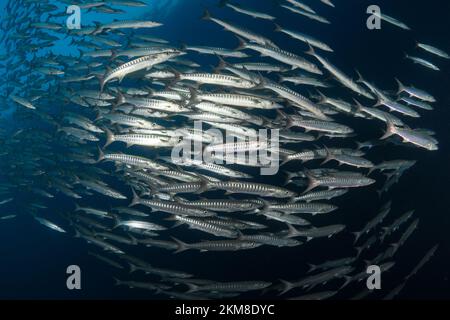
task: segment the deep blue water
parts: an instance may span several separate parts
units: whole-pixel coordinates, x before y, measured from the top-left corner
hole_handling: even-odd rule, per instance
[[[423,112],[421,118],[409,122],[410,126],[434,129],[441,148],[434,153],[412,148],[389,147],[372,153],[371,160],[376,162],[398,158],[417,159],[418,163],[404,175],[388,194],[379,199],[373,188],[353,191],[335,202],[341,210],[325,221],[332,223],[345,223],[350,231],[360,230],[386,200],[393,200],[393,210],[388,222],[409,209],[415,209],[420,221],[419,228],[396,255],[397,266],[383,276],[382,293],[374,294],[373,298],[380,297],[400,283],[400,279],[408,273],[434,244],[440,243],[439,249],[431,261],[415,276],[411,278],[398,297],[404,299],[450,298],[449,272],[450,268],[450,227],[448,185],[450,181],[448,138],[450,134],[449,122],[450,88],[449,74],[450,64],[444,60],[430,58],[441,66],[441,72],[433,73],[404,59],[404,52],[415,52],[415,40],[427,42],[450,52],[448,33],[450,29],[450,2],[444,0],[416,1],[368,1],[364,0],[336,1],[336,8],[331,8],[312,0],[303,2],[316,6],[320,14],[330,19],[332,25],[324,25],[293,14],[279,7],[276,0],[248,0],[245,5],[275,15],[283,27],[300,30],[322,40],[331,46],[336,52],[328,58],[349,75],[357,68],[368,79],[382,88],[392,90],[396,87],[394,76],[430,92],[439,99],[433,112]],[[32,199],[23,198],[1,208],[2,213],[20,212],[18,218],[0,222],[0,298],[64,299],[83,298],[89,299],[110,298],[162,298],[147,291],[114,286],[113,276],[127,279],[128,271],[118,273],[86,254],[93,248],[81,240],[51,231],[38,224],[29,216],[20,211],[16,204]],[[336,236],[333,241],[316,240],[313,244],[296,249],[263,247],[255,250],[221,254],[190,252],[173,255],[161,249],[145,249],[144,257],[157,266],[193,272],[201,277],[219,280],[276,279],[297,279],[306,271],[306,262],[316,263],[353,254],[352,239],[348,233]],[[174,44],[210,45],[233,48],[238,44],[236,38],[213,23],[200,20],[203,10],[207,8],[222,19],[235,22],[270,38],[285,49],[299,54],[307,48],[295,40],[274,32],[272,23],[243,16],[228,9],[218,9],[216,1],[196,0],[161,1],[154,0],[156,7],[144,12],[137,10],[132,14],[163,22],[165,26],[149,31],[152,35],[170,40]],[[383,11],[407,23],[414,30],[407,32],[383,23],[382,30],[371,31],[366,28],[366,7],[378,3]],[[69,291],[66,287],[66,267],[73,264],[80,265],[82,272],[82,290]],[[362,291],[363,283],[351,287],[335,297],[340,298],[350,297]],[[52,212],[67,209],[66,199],[49,203]],[[382,134],[384,127],[360,128],[361,132]],[[206,57],[200,63],[206,66],[217,64],[216,57]],[[282,181],[282,174],[270,181],[275,184]],[[291,164],[290,169],[301,169],[301,164]],[[55,52],[64,52],[65,48],[60,46]],[[186,230],[180,230],[181,239]]]

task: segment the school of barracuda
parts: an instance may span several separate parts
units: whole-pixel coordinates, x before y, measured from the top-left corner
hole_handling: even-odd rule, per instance
[[[338,197],[350,197],[357,189],[370,188],[375,192],[375,183],[381,181],[380,195],[385,194],[417,161],[387,158],[378,164],[371,161],[371,153],[377,153],[388,145],[418,152],[429,152],[439,149],[432,130],[410,127],[409,121],[431,111],[436,100],[431,94],[413,86],[413,80],[393,75],[391,86],[379,86],[361,74],[351,74],[339,69],[339,53],[318,38],[284,26],[275,16],[239,5],[238,1],[221,1],[220,6],[208,8],[203,16],[205,27],[219,26],[226,32],[236,35],[236,48],[224,48],[198,43],[175,45],[152,35],[153,28],[165,28],[161,23],[143,20],[122,20],[70,30],[65,25],[67,5],[77,5],[84,10],[105,14],[126,13],[127,7],[146,7],[145,1],[129,0],[10,0],[5,8],[7,16],[1,23],[3,44],[8,52],[0,59],[5,75],[1,78],[2,106],[14,107],[14,132],[0,131],[1,158],[0,209],[14,204],[17,193],[28,198],[30,203],[17,203],[20,213],[53,230],[89,243],[93,257],[122,273],[115,280],[117,285],[149,290],[159,298],[198,299],[230,298],[258,290],[263,296],[291,299],[328,299],[367,278],[366,265],[377,264],[385,272],[394,267],[396,254],[418,226],[419,220],[414,211],[398,214],[391,212],[391,201],[385,200],[378,213],[359,230],[348,230],[345,224],[326,224],[327,215],[345,214],[332,202]],[[211,279],[183,271],[182,267],[151,259],[151,248],[159,248],[169,255],[200,251],[199,260],[205,255],[229,255],[232,260],[235,251],[263,250],[270,246],[280,247],[289,257],[301,247],[314,245],[318,240],[334,242],[337,234],[354,234],[354,255],[321,262],[305,260],[311,269],[295,278],[286,280],[281,268],[272,272],[281,280],[249,279],[242,281],[224,281],[219,274]],[[178,162],[171,159],[171,150],[183,139],[199,140],[209,151],[225,151],[222,160],[238,151],[249,152],[269,147],[251,141],[258,129],[280,129],[280,176],[285,177],[286,185],[272,185],[270,176],[259,176],[260,162],[249,163],[240,157],[234,165],[208,163],[186,158]],[[327,6],[335,7],[331,0],[309,1],[287,0],[278,2],[281,7],[301,21],[322,24],[324,31],[331,22],[319,12]],[[283,43],[220,17],[223,10],[232,10],[238,19],[258,19],[263,23],[272,23],[274,31],[299,42],[295,53],[283,49]],[[450,56],[430,44],[418,43],[415,56],[407,54],[408,59],[433,73]],[[429,250],[384,298],[391,300],[433,255],[438,245]],[[358,141],[358,131],[346,123],[352,118],[386,132],[366,142]],[[54,42],[66,38],[80,55],[51,54]],[[393,32],[407,32],[411,27],[383,13],[381,18]],[[205,131],[214,127],[240,139],[233,143],[218,141]],[[49,212],[47,204],[58,199],[71,204],[72,210],[67,212]],[[218,57],[216,69],[195,62],[202,54]],[[0,223],[12,223],[15,216],[2,209]],[[341,86],[342,96],[327,94],[327,88]],[[372,292],[364,288],[354,299],[366,298]],[[140,256],[128,253],[131,246],[141,247]],[[203,130],[193,129],[196,120],[203,121]],[[148,280],[136,279],[138,273],[145,273]],[[378,248],[376,255],[367,255],[368,249]]]

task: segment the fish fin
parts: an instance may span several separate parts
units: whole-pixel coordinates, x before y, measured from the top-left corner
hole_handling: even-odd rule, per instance
[[[124,284],[122,283],[124,282],[114,277],[113,278],[115,282],[114,285],[117,286]]]
[[[81,211],[81,207],[77,204],[79,203],[75,203],[75,210],[73,211]]]
[[[358,77],[359,78],[355,81],[361,83],[364,81],[364,80],[361,74],[358,70],[355,70],[356,73]]]
[[[201,19],[206,20],[211,20],[212,16],[211,18],[210,12],[206,9],[205,10],[201,18]]]
[[[280,296],[287,293],[289,291],[294,288],[294,284],[291,282],[281,279],[278,280],[282,283],[283,287],[282,291],[277,295]]]
[[[123,93],[118,89],[117,92],[117,100],[114,106],[115,107],[119,106],[126,103],[127,102],[125,97]]]
[[[405,91],[405,86],[400,82],[398,78],[395,78],[395,82],[396,81],[398,85],[398,89],[397,94],[398,95],[404,91]]]
[[[185,293],[192,293],[198,291],[199,287],[200,286],[190,283],[185,283],[188,287],[189,288],[187,292]]]
[[[188,244],[181,241],[174,237],[171,237],[178,246],[177,250],[173,252],[175,253],[179,253],[187,250],[190,249]]]
[[[239,41],[239,45],[238,46],[235,50],[241,50],[246,49],[247,45],[247,42],[242,38],[238,36],[235,37],[237,37]]]
[[[141,201],[140,197],[137,194],[133,188],[131,189],[132,191],[133,197],[131,203],[130,202],[129,207],[135,206],[136,205],[140,203]]]
[[[278,32],[282,32],[282,28],[276,23],[275,24],[275,30],[273,31]]]
[[[382,140],[386,139],[395,134],[395,128],[396,128],[392,121],[386,117],[385,117],[387,125],[387,128],[385,134],[379,139]]]
[[[302,194],[305,194],[310,191],[317,187],[318,185],[316,178],[316,177],[313,176],[309,170],[305,169],[304,172],[306,176],[309,180],[308,187],[304,190]]]
[[[104,128],[104,132],[105,131],[107,136],[106,139],[105,145],[103,146],[103,150],[104,149],[108,146],[113,142],[114,142],[114,135],[108,128]]]
[[[316,91],[319,95],[319,99],[317,103],[318,104],[322,104],[326,102],[327,98],[322,92],[317,89],[316,90]]]
[[[97,163],[100,162],[105,159],[105,156],[103,152],[99,146],[97,145],[98,152]]]
[[[298,235],[298,231],[293,225],[289,224],[287,224],[288,228],[288,237],[293,237]]]
[[[219,72],[225,68],[225,67],[229,65],[223,58],[217,55],[216,55],[219,60],[219,61],[218,65],[214,68],[214,72],[218,73]]]
[[[332,151],[331,153],[330,151],[324,144],[323,148],[325,149],[326,153],[326,158],[324,160],[321,164],[321,165],[325,164],[330,161],[336,158],[333,157]]]
[[[309,263],[307,264],[309,268],[307,272],[309,273],[314,271],[317,270],[317,266],[313,264],[309,264]]]
[[[309,43],[307,40],[308,49],[305,53],[312,56],[316,56],[316,53],[314,49]]]
[[[199,101],[198,98],[198,94],[197,90],[191,87],[189,87],[190,97],[187,106],[190,106],[195,104]]]
[[[364,232],[354,232],[352,233],[355,237],[353,244],[356,244],[360,237],[363,233]]]

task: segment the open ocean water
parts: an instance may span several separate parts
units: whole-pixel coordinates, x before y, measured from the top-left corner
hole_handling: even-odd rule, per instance
[[[450,226],[448,185],[450,180],[448,139],[450,135],[450,61],[419,51],[415,48],[415,40],[431,44],[449,53],[450,2],[445,0],[409,1],[334,0],[336,8],[329,7],[317,0],[303,0],[330,21],[329,25],[316,22],[283,9],[279,1],[265,0],[232,1],[276,17],[276,22],[285,28],[301,31],[325,42],[333,49],[335,53],[319,53],[356,80],[356,69],[379,88],[395,92],[397,86],[395,78],[431,93],[437,98],[433,111],[423,111],[420,118],[408,118],[408,124],[414,128],[425,128],[435,131],[440,150],[430,152],[419,148],[393,145],[374,147],[368,158],[375,163],[396,159],[418,160],[388,192],[379,197],[376,191],[383,186],[383,175],[377,172],[371,176],[377,179],[376,185],[351,191],[331,202],[339,207],[338,211],[313,219],[317,225],[344,224],[347,230],[330,238],[315,239],[299,247],[278,247],[264,246],[255,249],[232,252],[200,252],[191,250],[178,254],[157,248],[123,246],[127,251],[157,266],[193,273],[198,278],[225,281],[263,280],[276,283],[278,279],[293,280],[307,276],[308,265],[354,255],[352,232],[358,231],[377,214],[384,203],[392,200],[392,209],[384,223],[391,222],[408,210],[415,210],[414,218],[420,218],[419,227],[394,256],[395,266],[382,275],[382,289],[370,294],[367,299],[381,299],[399,284],[431,247],[439,243],[437,252],[418,273],[410,278],[396,299],[450,299]],[[38,223],[28,212],[29,204],[37,201],[49,207],[40,213],[65,229],[70,227],[58,214],[73,211],[73,201],[61,194],[52,199],[43,200],[26,191],[24,185],[14,188],[14,200],[0,207],[0,215],[17,214],[17,218],[0,221],[0,299],[163,299],[168,298],[153,291],[116,286],[113,279],[145,281],[150,277],[139,271],[130,274],[128,269],[118,270],[88,255],[89,251],[102,252],[79,238],[73,237],[73,232],[58,233]],[[238,24],[267,37],[285,50],[305,56],[307,45],[275,31],[273,22],[249,17],[227,8],[219,8],[216,0],[152,0],[148,7],[128,9],[126,14],[111,15],[82,11],[82,26],[91,25],[94,20],[104,24],[115,19],[142,19],[162,22],[163,26],[141,32],[167,40],[177,48],[183,44],[234,48],[238,46],[237,38],[213,22],[199,19],[206,8],[215,17]],[[384,124],[343,117],[345,123],[358,133],[358,137],[346,139],[342,146],[355,147],[355,141],[364,141],[381,136],[386,128]],[[8,90],[2,89],[3,99],[0,108],[0,126],[8,132],[16,132],[22,125],[35,126],[17,115],[17,105],[7,98]],[[382,11],[406,23],[413,30],[405,31],[382,21],[382,30],[368,30],[366,8],[374,4],[379,5]],[[290,162],[274,177],[256,177],[255,181],[283,186],[285,170],[298,171],[305,166],[300,162]],[[68,290],[66,286],[66,267],[77,264],[81,270],[82,290]],[[108,208],[127,204],[97,194],[82,200],[83,205]],[[405,59],[405,52],[427,58],[440,66],[441,72],[434,72]],[[332,299],[350,299],[366,288],[363,280],[338,291]],[[352,94],[326,74],[333,87],[322,91],[351,101]],[[79,54],[66,40],[61,40],[48,50],[57,55]],[[206,71],[219,62],[214,55],[194,55],[192,59]],[[276,292],[250,291],[240,298],[277,298]],[[387,249],[389,245],[376,243],[360,260],[364,261]],[[335,290],[342,284],[342,280],[333,280],[326,284],[316,287],[316,291]],[[190,242],[190,230],[178,226],[176,237]],[[113,180],[104,180],[131,198],[131,190]],[[2,156],[0,162],[13,163],[21,150]],[[400,237],[412,219],[390,237],[391,243]],[[315,93],[314,87],[291,86],[304,94]],[[327,139],[316,143],[319,147],[327,143],[339,146],[340,140]],[[0,172],[0,182],[15,182],[6,172]],[[106,162],[100,166],[114,172],[114,165]],[[46,110],[58,110],[61,106],[51,105]],[[2,87],[6,88],[8,79],[3,78]],[[6,54],[6,47],[1,47],[0,55]],[[294,145],[298,152],[304,148],[300,145]],[[7,64],[0,72],[7,74]],[[124,150],[114,145],[110,150]],[[258,170],[250,169],[253,174],[258,175]],[[2,7],[6,6],[6,0],[1,0]],[[302,187],[291,186],[300,192]],[[1,170],[9,170],[1,163]],[[2,9],[2,20],[7,15]],[[143,147],[131,147],[143,151]],[[56,171],[65,169],[57,166]]]

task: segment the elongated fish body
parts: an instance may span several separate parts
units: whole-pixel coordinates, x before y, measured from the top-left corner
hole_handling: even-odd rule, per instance
[[[258,18],[268,20],[275,20],[276,18],[268,14],[244,8],[241,7],[227,2],[225,0],[225,5],[230,8],[236,11],[237,12],[250,16],[254,18]]]
[[[137,117],[122,114],[116,113],[112,113],[102,116],[102,119],[106,119],[108,120],[113,124],[117,124],[130,126],[134,128],[155,129],[163,129],[164,127],[153,122],[148,121],[148,120]],[[104,132],[102,131],[100,130],[100,132]]]
[[[437,56],[447,59],[450,59],[450,55],[449,55],[444,51],[433,46],[421,43],[417,43],[417,47],[422,49]]]
[[[130,206],[133,206],[139,204],[152,208],[155,211],[159,211],[173,214],[177,215],[190,216],[204,217],[209,216],[213,216],[216,214],[207,210],[183,205],[183,204],[171,201],[159,200],[152,200],[139,198],[138,196],[134,195],[133,199]]]
[[[176,145],[180,140],[169,137],[161,135],[147,134],[131,134],[117,135],[113,134],[106,128],[107,135],[107,139],[104,147],[106,147],[112,143],[116,141],[120,141],[126,143],[128,147],[135,145],[145,146],[150,147],[172,147]]]
[[[66,231],[52,222],[46,219],[39,217],[35,217],[37,216],[33,217],[40,223],[43,225],[44,225],[49,228],[62,233],[66,233]]]
[[[268,46],[264,46],[256,44],[248,43],[243,42],[241,45],[242,48],[249,49],[259,52],[264,56],[267,56],[277,60],[277,61],[285,63],[289,65],[294,69],[298,68],[312,73],[321,75],[322,71],[314,64],[303,58],[297,55],[287,51],[280,49]]]
[[[307,172],[307,176],[309,179],[309,183],[308,187],[304,193],[306,193],[311,190],[319,186],[327,187],[331,189],[338,188],[349,188],[362,187],[370,185],[376,182],[375,180],[364,176],[365,175],[352,173],[347,174],[343,173],[326,175],[327,176],[314,176]]]
[[[293,282],[282,280],[282,284],[280,286],[281,291],[279,295],[285,294],[291,290],[295,288],[303,288],[312,287],[316,285],[321,283],[325,283],[332,280],[332,279],[336,279],[341,278],[350,273],[354,270],[354,267],[346,266],[342,266],[333,269],[324,271],[320,273],[306,277],[300,280]]]
[[[321,16],[304,10],[296,7],[293,7],[285,5],[282,5],[280,6],[291,11],[295,13],[306,17],[313,20],[326,24],[329,24],[332,23],[325,18]]]
[[[374,164],[369,160],[365,159],[361,157],[342,154],[335,155],[330,152],[329,154],[323,163],[323,164],[331,160],[335,160],[339,162],[339,164],[346,164],[354,167],[361,168],[370,168],[374,167]]]
[[[36,109],[36,108],[32,103],[21,97],[13,95],[10,95],[10,98],[17,103],[29,109]]]
[[[333,122],[317,120],[305,120],[301,118],[297,118],[291,117],[288,121],[288,127],[293,127],[293,126],[305,128],[306,132],[313,130],[314,131],[341,134],[348,134],[353,133],[353,129],[345,125],[340,124]]]
[[[320,0],[321,2],[329,6],[334,7],[336,6],[330,1],[332,0]]]
[[[289,69],[288,68],[282,65],[278,65],[269,63],[257,62],[244,62],[240,63],[233,63],[232,66],[236,68],[246,69],[246,70],[250,71],[271,72],[281,72],[286,71]]]
[[[306,203],[296,202],[298,203],[278,204],[271,204],[267,205],[267,210],[273,210],[285,213],[306,213],[314,215],[317,214],[324,214],[329,213],[337,209],[337,207],[333,205],[322,203]]]
[[[81,184],[87,188],[95,191],[106,196],[117,199],[126,199],[128,198],[119,192],[103,184],[98,183],[93,181],[81,180],[80,183]]]
[[[389,108],[390,110],[398,112],[404,115],[405,115],[416,118],[420,117],[420,114],[411,108],[408,107],[402,104],[395,101],[389,100],[380,100],[378,104],[383,105]]]
[[[208,145],[205,149],[205,151],[212,152],[223,152],[227,154],[232,154],[240,152],[246,152],[262,150],[270,147],[267,141],[247,141],[245,142],[237,142],[218,144],[214,144]]]
[[[326,88],[330,87],[330,85],[318,79],[317,79],[310,77],[304,76],[294,77],[284,76],[280,76],[280,82],[290,82],[296,85],[308,85],[316,87]]]
[[[219,282],[207,285],[197,286],[199,285],[188,284],[190,288],[188,292],[208,291],[225,292],[244,292],[256,290],[261,290],[270,286],[271,284],[270,282],[258,281],[242,281],[240,282]]]
[[[100,26],[100,31],[118,29],[132,29],[153,28],[161,26],[162,26],[162,24],[157,22],[141,20],[137,20],[133,21],[117,21],[106,24],[102,26]]]
[[[125,164],[130,165],[136,167],[155,170],[164,170],[168,169],[168,167],[160,164],[152,160],[143,157],[131,155],[123,154],[116,154],[112,153],[110,154],[101,154],[98,160],[106,160]]]
[[[297,246],[302,244],[303,243],[299,241],[294,239],[288,238],[284,238],[273,235],[267,235],[262,234],[258,235],[240,235],[239,239],[242,240],[246,240],[258,242],[267,245],[279,247],[292,247]]]
[[[322,147],[321,149],[309,150],[305,150],[291,154],[285,155],[285,162],[293,160],[299,160],[304,162],[318,159],[326,159],[328,152],[337,155],[342,155],[344,154],[357,157],[363,155],[363,153],[357,150],[337,148],[331,148],[327,149]]]
[[[100,80],[100,91],[102,92],[104,87],[106,83],[113,79],[118,79],[120,83],[126,76],[134,72],[145,69],[149,69],[156,64],[158,64],[177,56],[181,54],[181,52],[175,50],[171,52],[165,52],[157,54],[144,56],[123,64],[120,66],[106,73],[104,77]]]
[[[292,198],[293,202],[299,201],[303,201],[308,202],[322,200],[329,200],[333,198],[341,196],[347,193],[349,189],[333,189],[335,190],[316,191],[307,193],[297,197]]]
[[[435,109],[429,104],[425,102],[415,99],[407,97],[402,97],[401,100],[402,101],[411,106],[413,106],[426,110],[431,111]]]
[[[373,96],[366,90],[350,78],[344,73],[325,59],[316,53],[310,45],[310,49],[307,53],[315,57],[322,65],[326,69],[340,82],[345,86],[355,92],[369,99],[373,99]]]
[[[191,97],[193,99],[197,99],[201,101],[207,101],[225,105],[240,107],[254,108],[259,109],[277,109],[282,107],[279,104],[267,99],[260,98],[256,96],[238,94],[220,93],[203,93],[201,94],[197,94],[192,97],[192,94]]]
[[[397,79],[396,80],[399,87],[398,92],[398,93],[405,92],[411,96],[412,97],[417,98],[423,101],[433,103],[431,102],[436,102],[436,99],[430,94],[423,90],[412,87],[408,87],[404,85]]]
[[[298,0],[285,0],[289,3],[295,7],[297,7],[301,9],[311,13],[314,14],[316,13],[312,8]]]
[[[222,74],[200,73],[190,73],[186,74],[178,74],[176,79],[183,80],[187,80],[202,84],[206,84],[223,86],[239,88],[248,89],[255,87],[256,85],[255,83],[239,77]]]
[[[424,256],[414,268],[405,278],[405,280],[407,280],[417,273],[434,255],[437,250],[439,246],[439,244],[437,244],[432,247],[432,248],[428,250]]]
[[[311,223],[305,219],[304,219],[293,214],[286,214],[281,212],[275,211],[265,211],[265,210],[260,213],[263,215],[267,218],[270,219],[285,223],[291,225],[305,226],[309,226]]]
[[[314,38],[308,35],[295,31],[283,28],[277,25],[276,24],[276,29],[275,31],[284,33],[290,36],[295,39],[299,40],[317,48],[324,50],[324,51],[333,52],[333,49],[332,49],[326,44],[321,41]]]
[[[186,46],[182,48],[185,50],[198,52],[199,53],[216,55],[226,57],[242,58],[246,58],[249,56],[248,55],[244,53],[239,51],[222,48],[213,47],[199,46]]]
[[[440,68],[432,63],[422,58],[417,57],[413,56],[406,55],[406,58],[412,61],[416,64],[422,65],[423,66],[429,69],[436,71],[440,71]]]
[[[402,29],[407,30],[411,30],[406,24],[400,21],[399,20],[387,15],[383,13],[381,13],[380,16],[381,19],[385,21]]]
[[[293,105],[303,109],[312,113],[319,119],[325,120],[329,120],[329,117],[326,116],[318,106],[308,99],[297,92],[288,88],[284,86],[272,83],[264,82],[263,86],[267,89],[269,89],[277,93],[277,94],[293,103]]]
[[[397,135],[402,138],[404,142],[412,143],[412,144],[425,149],[432,151],[438,150],[437,142],[434,138],[422,132],[410,129],[397,127],[392,122],[388,121],[388,127],[386,133],[382,138],[384,139],[393,135]]]
[[[325,300],[329,298],[330,298],[335,295],[338,291],[323,291],[321,292],[306,294],[299,296],[291,298],[288,299],[290,300],[296,300],[315,301]]]
[[[291,197],[295,195],[295,193],[291,191],[284,188],[279,187],[265,184],[250,182],[231,181],[229,182],[223,182],[209,183],[210,188],[215,189],[221,189],[225,190],[230,193],[240,193],[255,194],[255,195],[272,197],[281,198],[286,198]]]
[[[197,243],[192,243],[190,244],[184,243],[174,238],[178,244],[178,248],[176,253],[184,251],[190,249],[194,249],[202,251],[230,251],[247,250],[257,248],[263,244],[253,241],[241,240],[219,240],[205,241]]]
[[[119,96],[119,97],[119,103],[128,103],[133,105],[139,108],[146,108],[166,112],[172,112],[170,113],[179,112],[186,112],[190,111],[190,109],[181,105],[182,104],[160,99],[155,99],[142,97],[138,97],[123,95]]]
[[[177,222],[188,224],[192,228],[198,230],[218,236],[230,238],[234,238],[238,235],[237,231],[231,228],[223,227],[205,220],[201,218],[181,216],[175,216],[173,220],[179,221]]]
[[[214,211],[223,212],[247,211],[253,210],[258,208],[262,206],[250,201],[239,200],[223,199],[207,199],[203,200],[187,201],[182,203],[188,206],[201,207]]]

